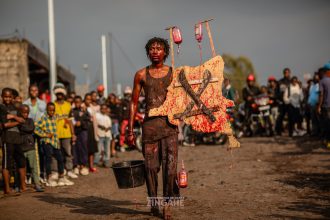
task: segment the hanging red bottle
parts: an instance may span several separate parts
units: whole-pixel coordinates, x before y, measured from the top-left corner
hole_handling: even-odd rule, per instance
[[[199,23],[195,25],[195,38],[198,42],[199,43],[201,42],[203,37],[202,28],[202,23]]]
[[[178,184],[180,188],[186,188],[188,185],[188,178],[186,170],[185,172],[184,163],[182,159],[182,167],[178,175]]]
[[[179,54],[180,49],[180,45],[182,42],[182,37],[180,29],[177,27],[173,27],[172,32],[173,40],[176,45],[177,43],[178,48],[177,53]]]

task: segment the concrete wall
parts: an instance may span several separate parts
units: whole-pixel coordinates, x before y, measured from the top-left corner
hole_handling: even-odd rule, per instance
[[[27,50],[28,46],[26,42],[17,41],[13,42],[9,41],[1,41],[0,44],[0,89],[3,89],[5,87],[10,87],[16,89],[24,99],[27,97],[28,88],[29,82]]]

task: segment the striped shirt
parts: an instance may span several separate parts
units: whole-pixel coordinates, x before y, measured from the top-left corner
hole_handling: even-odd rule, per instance
[[[41,137],[41,143],[44,143],[52,145],[54,148],[58,149],[60,148],[58,136],[57,131],[57,127],[56,122],[57,118],[58,117],[54,116],[51,118],[46,114],[42,116],[40,120],[36,122],[35,133],[36,134]],[[50,138],[46,135],[50,133],[54,136]]]

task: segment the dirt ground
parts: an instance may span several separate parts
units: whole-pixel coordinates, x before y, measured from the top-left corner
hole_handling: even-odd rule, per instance
[[[319,140],[302,137],[294,139],[283,137],[275,138],[246,138],[241,140],[242,147],[231,154],[222,146],[209,146],[181,147],[179,153],[180,159],[184,159],[186,168],[189,172],[189,186],[180,192],[185,198],[182,207],[174,207],[174,219],[330,219],[330,150],[322,148]],[[146,199],[146,186],[123,190],[118,189],[111,169],[101,168],[98,173],[79,178],[74,186],[67,187],[49,188],[43,193],[27,193],[17,197],[0,199],[0,219],[118,219],[158,219],[149,215]],[[121,154],[115,161],[135,159],[141,159],[142,155],[136,151]]]

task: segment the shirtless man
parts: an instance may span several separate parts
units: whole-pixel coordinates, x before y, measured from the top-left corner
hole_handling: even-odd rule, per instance
[[[167,117],[162,116],[150,117],[148,115],[150,109],[158,107],[162,105],[166,98],[167,88],[170,84],[172,80],[172,68],[164,64],[169,52],[169,46],[167,40],[155,37],[149,40],[145,47],[147,55],[152,64],[140,70],[135,74],[133,91],[130,106],[130,110],[127,143],[134,146],[135,138],[133,132],[133,127],[135,115],[137,111],[138,100],[142,89],[144,90],[146,102],[146,116],[144,120],[142,131],[143,135],[143,153],[145,160],[146,179],[149,201],[157,197],[158,173],[162,164],[163,186],[163,194],[165,202],[179,196],[179,188],[177,184],[177,170],[178,148],[178,128],[168,122]],[[169,206],[165,204],[164,211],[164,219],[171,219]],[[151,211],[153,215],[159,215],[159,207],[155,205],[151,205]]]

